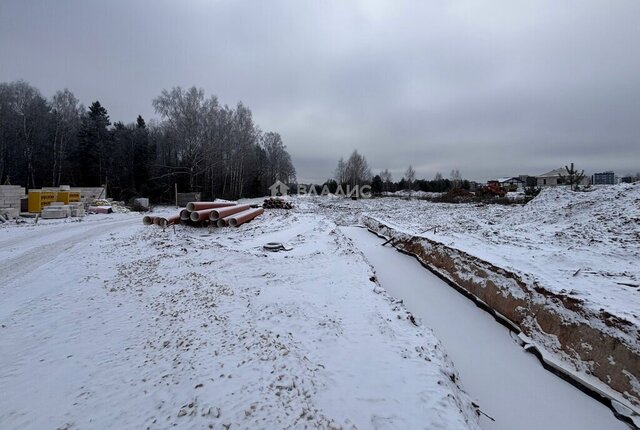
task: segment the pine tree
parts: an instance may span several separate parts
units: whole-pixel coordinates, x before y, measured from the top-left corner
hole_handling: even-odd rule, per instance
[[[374,194],[378,195],[382,192],[383,188],[383,182],[380,176],[376,175],[373,179],[371,185],[371,189]]]
[[[134,163],[134,173],[133,178],[134,184],[134,189],[140,194],[146,195],[147,193],[145,186],[149,181],[151,174],[151,170],[155,155],[149,141],[149,133],[143,118],[139,115],[136,122],[136,128],[133,133],[134,155],[133,153]]]
[[[106,109],[101,105],[99,101],[95,101],[89,108],[88,112],[83,116],[80,129],[78,136],[79,142],[75,158],[77,170],[82,185],[100,185],[104,184],[108,175],[111,144],[111,134],[107,128],[111,123]]]
[[[142,129],[146,129],[146,125],[145,121],[141,115],[138,115],[136,122],[136,124],[137,128]]]
[[[577,191],[579,185],[584,178],[584,170],[578,172],[574,167],[574,163],[571,163],[571,167],[565,166],[565,170],[567,171],[567,176],[561,174],[559,175],[562,182],[568,184],[572,190]]]

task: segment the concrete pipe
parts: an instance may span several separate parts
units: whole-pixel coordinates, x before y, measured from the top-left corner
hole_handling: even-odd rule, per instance
[[[211,221],[215,221],[219,219],[250,209],[250,205],[238,205],[230,207],[214,209],[210,213],[209,217]]]
[[[254,209],[250,209],[239,213],[234,215],[229,219],[228,224],[232,227],[237,227],[243,224],[252,220],[256,217],[260,215],[264,212],[264,208],[258,208]]]
[[[229,226],[229,221],[233,216],[234,215],[229,215],[229,216],[222,218],[220,218],[216,221],[211,221],[216,223],[217,227],[224,227]]]
[[[150,225],[154,224],[154,218],[156,218],[148,215],[145,215],[143,218],[143,225]]]
[[[182,221],[186,221],[190,220],[190,211],[187,209],[182,209],[180,212],[180,218]]]
[[[189,202],[186,207],[187,211],[193,212],[208,209],[220,208],[224,207],[233,206],[237,204],[236,202]]]
[[[210,214],[213,209],[202,209],[204,210],[199,210],[191,212],[190,213],[190,220],[194,222],[205,221],[203,220],[208,220]]]
[[[165,228],[171,225],[177,224],[181,221],[180,215],[174,215],[176,216],[166,217],[160,217],[158,224],[160,227]]]

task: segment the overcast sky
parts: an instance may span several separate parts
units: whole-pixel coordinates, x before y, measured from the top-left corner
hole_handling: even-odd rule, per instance
[[[27,80],[49,97],[66,86],[86,105],[98,99],[108,110],[113,121],[132,122],[139,113],[147,120],[156,117],[151,102],[164,88],[198,86],[231,106],[241,101],[250,107],[262,130],[279,132],[290,150],[301,181],[322,181],[332,174],[338,159],[356,149],[367,157],[374,174],[387,167],[398,180],[410,163],[421,177],[432,178],[438,171],[448,176],[451,169],[459,169],[465,178],[481,180],[516,174],[540,174],[572,161],[589,172],[611,170],[621,174],[640,171],[640,0],[519,1],[281,1],[44,1],[0,0],[0,81]]]

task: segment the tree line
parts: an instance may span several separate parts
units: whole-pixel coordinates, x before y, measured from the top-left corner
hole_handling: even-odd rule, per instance
[[[333,194],[341,186],[344,190],[348,186],[353,187],[357,185],[371,185],[371,191],[375,194],[405,190],[432,192],[445,192],[455,189],[470,189],[471,183],[467,180],[463,179],[458,169],[452,170],[449,178],[444,178],[440,172],[436,173],[432,180],[424,179],[416,179],[415,169],[410,165],[398,181],[394,182],[392,174],[386,169],[382,170],[378,175],[373,175],[366,158],[355,149],[347,160],[340,159],[332,177],[323,184],[317,186],[317,194],[325,187]]]
[[[97,100],[86,109],[69,89],[57,91],[51,99],[45,98],[38,89],[23,81],[0,83],[0,184],[14,184],[32,188],[65,184],[76,186],[107,186],[110,196],[123,201],[136,196],[145,196],[157,201],[173,201],[175,185],[181,191],[201,192],[204,198],[222,197],[231,199],[266,195],[269,186],[278,180],[288,184],[296,181],[296,171],[280,135],[275,132],[263,132],[253,119],[251,110],[241,102],[233,107],[220,104],[215,96],[205,97],[204,90],[195,88],[163,90],[151,103],[161,120],[148,123],[140,116],[132,123],[111,122],[107,109]]]
[[[371,182],[372,192],[378,194],[385,192],[392,192],[405,190],[431,192],[439,192],[437,193],[447,192],[456,189],[461,189],[470,190],[471,184],[467,179],[462,179],[458,170],[453,170],[448,178],[444,178],[440,172],[436,172],[433,179],[415,179],[415,171],[410,165],[402,178],[395,182],[390,172],[386,169],[373,177]]]

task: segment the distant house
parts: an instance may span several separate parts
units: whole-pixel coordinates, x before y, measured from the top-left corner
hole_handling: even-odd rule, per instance
[[[519,175],[518,178],[522,181],[523,181],[525,187],[536,187],[537,185],[537,179],[535,176],[525,175]]]
[[[615,173],[611,171],[606,171],[608,172],[596,173],[592,174],[592,183],[595,185],[614,185],[616,182],[616,178]]]
[[[496,182],[498,182],[502,187],[508,191],[523,191],[525,184],[523,180],[518,177],[501,177],[503,178],[498,178]]]
[[[566,169],[562,168],[559,168],[543,174],[537,176],[537,184],[539,187],[560,185],[562,181],[559,177],[566,175]]]
[[[540,187],[552,186],[563,185],[563,178],[568,176],[566,168],[559,168],[538,176],[537,177],[537,185]],[[585,176],[581,181],[580,185],[589,185],[589,177]]]

